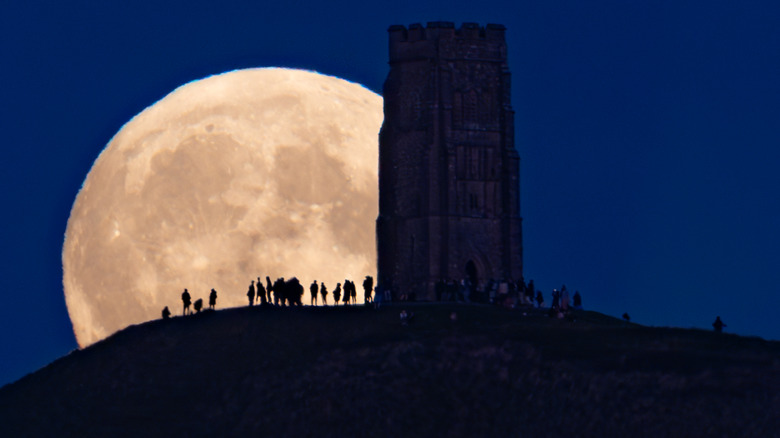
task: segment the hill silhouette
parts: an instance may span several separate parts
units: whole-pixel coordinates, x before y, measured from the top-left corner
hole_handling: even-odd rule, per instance
[[[539,309],[513,310],[487,306],[448,304],[395,304],[376,310],[362,307],[316,308],[238,308],[150,322],[128,328],[90,347],[70,354],[0,390],[0,426],[3,436],[372,436],[384,437],[447,436],[490,437],[519,436],[605,437],[614,436],[778,436],[780,429],[780,343],[700,330],[641,327],[593,312],[580,312],[576,321],[550,319]],[[409,326],[401,326],[398,315],[403,308],[416,315]]]

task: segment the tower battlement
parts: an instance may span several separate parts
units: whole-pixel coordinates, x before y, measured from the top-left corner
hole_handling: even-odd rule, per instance
[[[498,24],[488,24],[482,27],[477,23],[465,22],[457,29],[453,22],[436,21],[427,23],[425,27],[418,23],[411,24],[407,27],[402,25],[393,25],[388,28],[390,63],[415,59],[452,58],[502,61],[506,60],[505,26]]]
[[[388,30],[390,37],[391,44],[394,42],[413,42],[423,40],[446,38],[467,38],[472,39],[505,40],[505,26],[498,24],[492,24],[490,23],[485,26],[481,26],[477,23],[468,22],[462,23],[461,27],[456,29],[454,23],[443,21],[428,22],[424,28],[420,23],[411,24],[408,28],[403,25],[391,25]]]

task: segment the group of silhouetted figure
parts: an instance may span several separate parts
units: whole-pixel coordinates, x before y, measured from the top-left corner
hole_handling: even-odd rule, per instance
[[[296,277],[286,280],[282,277],[271,283],[270,277],[266,277],[265,287],[258,276],[257,283],[252,281],[246,294],[248,299],[249,306],[257,305],[292,306],[303,306],[304,287]],[[334,305],[338,305],[341,301],[344,305],[357,304],[357,289],[353,281],[346,279],[342,290],[342,284],[338,282],[333,292]],[[323,306],[328,305],[328,298],[329,292],[326,285],[315,280],[309,285],[310,299],[310,306],[317,306],[319,296]],[[363,282],[364,296],[364,302],[369,304],[372,300],[373,280],[372,276],[366,276]]]
[[[181,296],[183,307],[183,315],[192,314],[194,309],[194,313],[200,313],[203,309],[203,300],[199,298],[193,304],[192,298],[187,288],[185,288]],[[209,295],[209,309],[214,310],[216,306],[217,296],[217,291],[212,288]],[[163,319],[169,319],[171,315],[169,308],[166,305],[162,312]],[[190,308],[191,304],[193,307],[192,311]]]
[[[264,286],[260,277],[257,278],[256,285],[254,279],[251,283],[246,294],[249,306],[274,304],[279,305],[301,306],[304,292],[304,288],[296,277],[286,280],[283,278],[278,278],[272,283],[270,277],[266,276],[266,285]]]
[[[560,319],[565,318],[572,320],[574,317],[573,310],[582,310],[582,299],[579,291],[575,291],[575,294],[571,298],[566,286],[567,285],[562,285],[561,289],[554,289],[552,293],[552,299],[550,308],[548,312],[548,316]],[[537,303],[540,297],[537,295]],[[543,297],[542,302],[538,305],[543,305]]]
[[[483,303],[489,303],[510,308],[534,306],[538,308],[545,307],[545,301],[541,290],[537,290],[532,279],[526,284],[523,278],[517,281],[489,279],[483,287],[476,287],[468,278],[458,282],[451,280],[440,280],[434,286],[436,301],[457,301]],[[574,309],[582,310],[582,296],[577,290],[572,297],[564,284],[560,290],[554,289],[552,295],[552,303],[550,308],[565,314]],[[404,301],[404,295],[401,295],[401,300]]]
[[[522,279],[516,282],[489,280],[483,290],[477,290],[467,278],[459,282],[440,280],[434,286],[437,301],[453,301],[480,302],[482,298],[491,303],[513,308],[520,306],[533,306],[535,301],[537,309],[545,307],[543,292],[536,289],[532,279],[526,284]],[[304,287],[296,277],[286,280],[282,277],[278,278],[272,283],[270,277],[266,276],[264,285],[260,277],[251,281],[246,294],[249,306],[303,306]],[[575,310],[582,310],[582,298],[578,290],[571,297],[565,284],[559,289],[553,289],[548,317],[573,320]],[[338,282],[332,293],[334,306],[340,303],[344,305],[357,304],[357,287],[353,281],[345,279],[343,284]],[[373,302],[377,309],[381,298],[390,294],[375,291],[373,278],[368,274],[362,282],[365,305]],[[323,306],[327,306],[329,292],[325,284],[314,280],[309,287],[311,306],[318,306],[318,295]],[[199,313],[203,310],[203,300],[199,298],[193,303],[189,291],[185,288],[181,296],[183,307],[183,315]],[[209,295],[209,310],[215,310],[218,292],[212,288]],[[714,330],[719,333],[726,327],[719,315],[712,325]],[[171,313],[167,306],[162,311],[162,319],[170,319]],[[401,301],[414,300],[414,295],[398,294]],[[631,320],[627,312],[621,316],[627,325]],[[408,320],[402,316],[403,322]]]
[[[259,305],[264,306],[303,306],[304,287],[296,277],[286,280],[282,277],[278,278],[272,283],[270,277],[266,276],[265,286],[260,277],[251,281],[246,294],[249,306]],[[337,283],[333,293],[334,305],[338,305],[340,301],[344,305],[357,304],[357,288],[352,280],[345,279],[343,289],[341,283]],[[185,288],[181,296],[183,307],[182,316],[203,311],[203,299],[198,299],[193,303],[189,291]],[[310,294],[310,304],[313,306],[317,305],[318,295],[321,297],[322,305],[327,305],[328,290],[325,284],[314,280],[309,288]],[[366,304],[373,302],[374,279],[368,274],[363,281],[364,300]],[[209,309],[215,310],[218,291],[212,288],[209,297]],[[162,319],[170,319],[171,313],[167,306],[162,311]]]

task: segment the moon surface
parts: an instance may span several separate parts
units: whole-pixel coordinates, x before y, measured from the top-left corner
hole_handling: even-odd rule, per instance
[[[359,285],[365,275],[376,275],[375,224],[378,207],[378,134],[383,118],[382,97],[357,84],[309,71],[270,68],[239,70],[188,83],[137,115],[114,136],[92,167],[76,199],[69,217],[63,249],[64,292],[78,345],[85,347],[131,324],[158,318],[166,305],[174,315],[182,314],[181,292],[187,287],[194,301],[202,297],[207,304],[210,288],[218,290],[217,308],[247,305],[246,291],[252,279],[297,276],[307,289],[313,278],[325,283],[330,291],[347,277]]]

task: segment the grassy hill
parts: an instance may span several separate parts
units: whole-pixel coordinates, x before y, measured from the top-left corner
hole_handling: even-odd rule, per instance
[[[0,390],[0,436],[240,436],[385,437],[444,436],[494,437],[717,436],[780,436],[780,343],[697,330],[640,327],[593,312],[580,312],[575,322],[548,318],[542,311],[453,304],[396,304],[377,310],[362,307],[316,308],[239,308],[151,322],[128,328],[88,348],[74,352]],[[409,327],[399,324],[400,309],[416,313]]]

